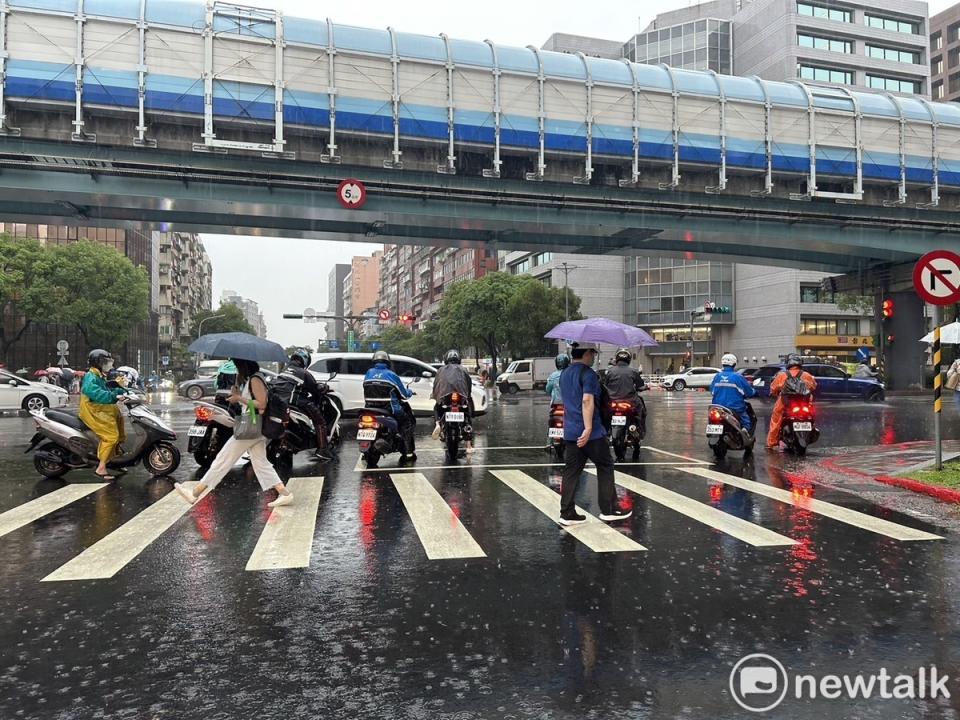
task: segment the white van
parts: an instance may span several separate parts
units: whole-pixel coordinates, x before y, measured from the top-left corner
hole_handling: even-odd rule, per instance
[[[554,357],[540,357],[513,361],[503,373],[498,376],[496,383],[502,394],[514,394],[522,390],[530,390],[544,388],[551,373],[556,369]]]
[[[371,353],[323,353],[314,355],[314,360],[309,369],[320,382],[326,381],[330,373],[338,373],[328,384],[342,402],[342,411],[346,414],[356,414],[364,407],[363,380],[366,373],[373,365]],[[391,355],[392,369],[416,394],[408,401],[416,415],[433,415],[435,402],[430,397],[437,372],[435,368],[414,358],[398,355]],[[476,415],[486,414],[487,409],[487,394],[479,383],[473,382],[472,397]]]

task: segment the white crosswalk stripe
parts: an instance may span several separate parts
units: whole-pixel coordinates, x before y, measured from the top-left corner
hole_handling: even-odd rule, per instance
[[[192,508],[176,491],[172,491],[43,579],[44,582],[100,579],[111,578],[133,560],[155,540]],[[195,482],[183,483],[188,487],[196,486]]]
[[[309,567],[316,525],[317,514],[324,483],[324,477],[299,477],[288,480],[287,486],[294,496],[294,503],[273,509],[255,548],[246,566],[247,571]]]
[[[703,468],[686,466],[677,469],[710,480],[741,488],[859,528],[902,541],[915,541],[942,540],[941,536],[912,528],[813,498],[799,497],[786,490],[750,480]]]
[[[38,519],[58,510],[106,486],[110,483],[79,483],[69,485],[46,494],[17,507],[0,514],[0,537],[27,525]]]
[[[616,483],[629,490],[654,502],[754,546],[766,547],[794,545],[796,541],[767,529],[665,488],[621,472],[615,472]],[[594,475],[596,471],[590,470]]]
[[[644,547],[578,507],[576,511],[588,518],[584,524],[570,526],[561,526],[566,532],[596,552],[622,552],[645,551]],[[554,522],[558,522],[560,513],[560,496],[550,488],[523,472],[516,470],[491,470],[493,475]]]
[[[459,520],[450,507],[422,473],[405,473],[391,478],[409,515],[428,558],[432,560],[486,557],[485,553]]]

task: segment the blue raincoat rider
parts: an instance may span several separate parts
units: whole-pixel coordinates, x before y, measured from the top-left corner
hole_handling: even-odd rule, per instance
[[[551,404],[556,405],[562,405],[563,401],[560,386],[560,377],[563,370],[570,365],[570,359],[568,355],[561,353],[556,356],[555,360],[556,370],[550,374],[547,380],[545,390],[547,394],[551,395]]]
[[[752,432],[753,420],[748,410],[748,404],[745,400],[756,395],[756,390],[747,378],[736,372],[735,368],[738,361],[737,356],[727,352],[721,359],[722,371],[716,374],[711,384],[710,388],[713,395],[711,403],[727,408],[738,415],[743,429]]]
[[[398,425],[401,435],[405,441],[408,457],[414,455],[415,445],[413,429],[416,421],[410,408],[404,401],[414,394],[391,368],[391,358],[385,351],[379,350],[373,354],[374,365],[365,375],[364,382],[380,382],[387,383],[393,386],[391,393],[391,412]]]

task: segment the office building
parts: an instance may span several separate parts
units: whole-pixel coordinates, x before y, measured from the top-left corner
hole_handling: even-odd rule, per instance
[[[346,313],[360,316],[372,309],[377,308],[380,286],[380,267],[383,251],[376,251],[370,256],[356,256],[352,258],[349,279],[349,304],[345,301],[345,309],[350,308]],[[345,283],[345,293],[348,287]]]
[[[161,366],[168,366],[175,347],[179,346],[185,348],[191,342],[191,328],[196,314],[212,308],[212,268],[210,260],[198,235],[190,233],[172,232],[165,233],[153,232],[158,246],[159,316],[158,332]]]
[[[238,307],[242,312],[246,320],[253,330],[254,334],[260,337],[266,338],[267,334],[267,330],[262,313],[257,302],[243,297],[232,290],[224,290],[221,297],[221,305],[228,304]]]
[[[339,316],[326,321],[326,342],[345,343],[346,339],[345,324],[342,318],[345,314],[343,288],[345,280],[352,268],[350,264],[336,264],[330,271],[327,282],[328,300],[326,314]]]
[[[564,33],[553,33],[542,46],[543,50],[573,54],[580,52],[587,56],[614,59],[619,59],[622,55],[622,43],[617,41],[576,35]]]
[[[930,93],[933,100],[942,101],[960,101],[960,2],[947,9],[929,18]]]

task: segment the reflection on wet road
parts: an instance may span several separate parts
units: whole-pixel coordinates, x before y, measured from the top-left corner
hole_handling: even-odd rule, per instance
[[[813,466],[836,446],[862,445],[862,429],[888,425],[893,406],[836,406],[821,444],[802,460],[776,454],[729,458],[715,466],[702,435],[706,398],[690,393],[651,401],[650,443],[637,462],[617,466],[618,496],[634,515],[615,526],[599,522],[595,478],[586,473],[576,501],[591,521],[569,529],[557,525],[561,468],[536,442],[546,439],[546,404],[528,397],[499,402],[479,424],[481,450],[451,467],[439,446],[420,436],[417,466],[397,468],[389,457],[376,472],[357,467],[355,443],[347,442],[338,462],[322,466],[298,460],[291,483],[297,503],[271,511],[250,472],[241,463],[221,486],[191,508],[171,491],[172,483],[137,471],[108,486],[78,471],[62,482],[40,480],[17,446],[30,436],[28,419],[0,418],[0,717],[303,718],[330,717],[419,718],[744,717],[727,690],[730,668],[745,654],[767,651],[795,672],[911,671],[930,662],[957,677],[959,571],[954,534],[946,519],[905,514],[820,483]],[[824,699],[786,703],[777,717],[956,717],[960,707],[873,700],[856,705]],[[190,423],[189,405],[162,409],[181,435]],[[912,406],[905,402],[900,440],[918,439]],[[195,480],[187,462],[176,480]]]

